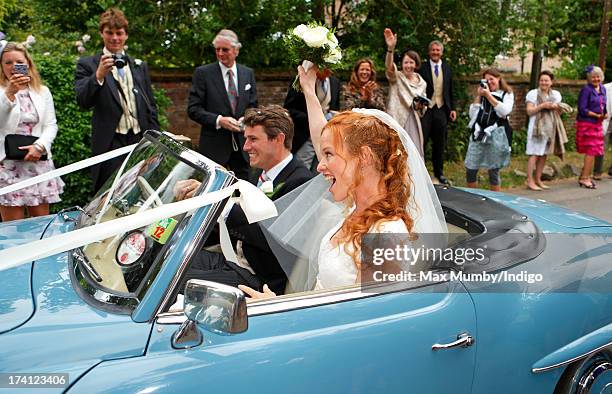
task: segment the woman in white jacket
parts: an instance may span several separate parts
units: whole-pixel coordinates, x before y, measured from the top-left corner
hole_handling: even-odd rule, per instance
[[[4,187],[50,171],[54,169],[51,159],[51,147],[57,133],[57,124],[52,95],[48,88],[43,85],[31,57],[23,45],[11,42],[4,45],[0,44],[0,62],[2,69],[0,76],[0,187]],[[58,195],[62,193],[64,184],[59,177],[0,196],[0,212],[3,222],[25,218],[25,207],[30,217],[47,215],[49,211],[49,204],[61,201]],[[5,139],[8,134],[25,135],[39,137],[30,145],[19,147],[27,153],[23,160],[10,160],[6,158]],[[45,154],[48,160],[40,160]],[[27,65],[27,70],[22,66],[15,65]]]

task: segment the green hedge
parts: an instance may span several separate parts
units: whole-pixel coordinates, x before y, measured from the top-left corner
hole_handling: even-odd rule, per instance
[[[36,65],[46,86],[48,86],[53,96],[58,124],[58,133],[52,148],[54,165],[58,168],[91,157],[91,111],[81,111],[76,102],[74,86],[74,80],[77,57],[68,55],[42,55],[34,54]],[[63,208],[77,205],[82,206],[88,202],[94,194],[89,169],[85,169],[78,172],[63,176],[65,184],[64,192],[61,196],[63,202],[52,205],[52,211],[56,212]],[[160,115],[161,128],[166,130],[168,123],[165,112],[170,103],[163,90],[159,89],[154,89]]]
[[[90,141],[91,137],[91,111],[81,111],[76,102],[74,86],[75,71],[77,58],[73,56],[35,56],[35,62],[44,82],[49,88],[53,96],[58,124],[58,133],[52,147],[53,157],[55,167],[59,168],[78,161],[91,157]],[[89,168],[61,177],[66,184],[62,196],[62,202],[51,207],[55,211],[65,207],[77,205],[83,206],[91,197],[93,193]]]

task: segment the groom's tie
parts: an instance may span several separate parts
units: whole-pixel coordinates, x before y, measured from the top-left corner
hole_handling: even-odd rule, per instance
[[[265,182],[270,180],[270,178],[266,174],[262,172],[259,177],[258,180],[257,187],[259,188]]]

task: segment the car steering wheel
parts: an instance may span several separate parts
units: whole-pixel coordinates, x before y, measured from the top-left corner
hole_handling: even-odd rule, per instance
[[[157,206],[162,206],[163,203],[155,189],[153,189],[146,179],[142,176],[138,176],[137,183],[144,196],[146,197],[146,201],[144,205],[145,207],[151,204],[151,198],[153,198],[153,202],[157,208]]]

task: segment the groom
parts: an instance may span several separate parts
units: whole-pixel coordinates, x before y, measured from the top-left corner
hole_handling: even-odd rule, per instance
[[[283,294],[287,278],[285,273],[270,248],[261,229],[257,223],[249,224],[244,213],[240,207],[234,205],[226,221],[232,241],[236,246],[237,262],[228,261],[222,254],[203,250],[193,258],[191,265],[183,279],[182,286],[190,279],[203,279],[234,286],[241,284],[260,290],[265,283],[277,294]],[[276,105],[247,110],[243,121],[245,126],[244,135],[245,139],[244,152],[248,153],[250,165],[257,170],[252,172],[249,181],[261,188],[264,183],[273,185],[266,193],[273,200],[286,194],[309,180],[313,175],[291,152],[294,128],[290,115],[284,108]]]

